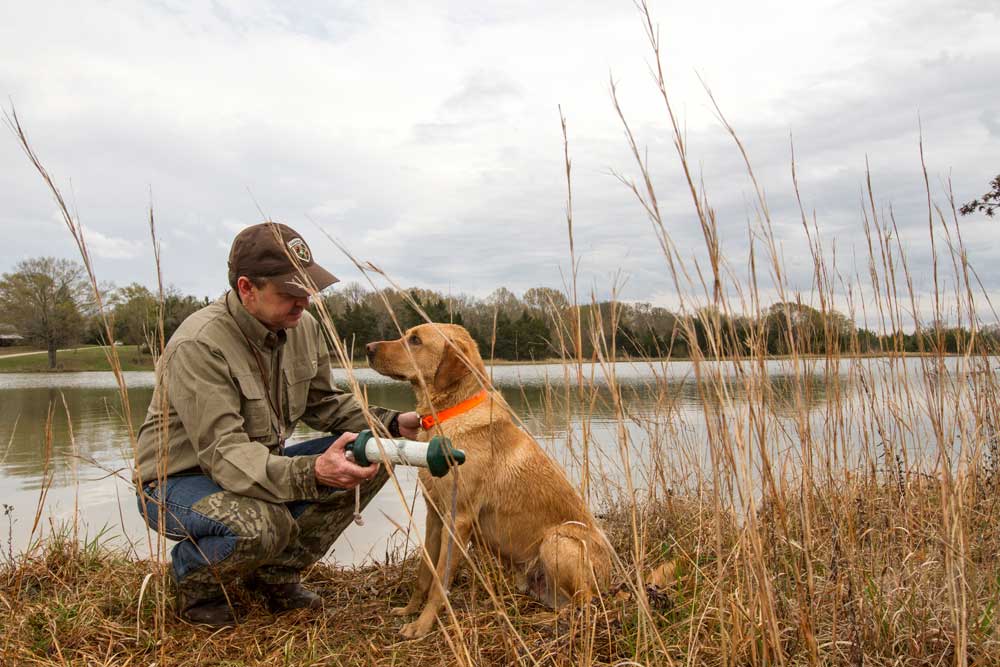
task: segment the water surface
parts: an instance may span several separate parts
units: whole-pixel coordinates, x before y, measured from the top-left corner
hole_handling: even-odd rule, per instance
[[[590,475],[624,484],[624,461],[631,463],[634,486],[643,487],[657,483],[653,478],[683,468],[709,465],[709,452],[698,444],[708,440],[709,417],[738,422],[748,409],[748,384],[734,366],[723,363],[727,408],[716,410],[717,394],[698,387],[691,363],[618,363],[613,370],[623,400],[617,408],[605,376],[607,368],[585,363],[581,373],[600,390],[579,392],[575,365],[510,365],[491,369],[494,383],[538,441],[567,471],[572,481],[579,482],[583,462],[581,442],[587,441]],[[76,516],[81,531],[92,535],[103,529],[122,543],[133,543],[138,554],[148,552],[149,539],[137,511],[130,483],[132,455],[128,428],[114,375],[107,373],[62,373],[54,374],[0,374],[0,496],[7,512],[0,527],[15,551],[25,548],[43,488],[47,491],[40,526],[44,530]],[[923,372],[920,360],[908,360],[898,369],[878,373],[885,360],[866,360],[876,386],[861,386],[845,366],[829,372],[820,361],[795,366],[788,362],[766,362],[769,407],[777,412],[775,439],[777,456],[786,451],[793,466],[800,455],[795,446],[794,430],[802,428],[801,411],[813,429],[829,428],[831,409],[827,398],[835,390],[837,415],[856,412],[861,423],[845,430],[847,440],[860,440],[867,431],[862,404],[872,402],[872,392],[893,390],[893,373],[902,373],[912,380]],[[423,504],[417,499],[414,469],[396,467],[403,497],[390,481],[365,511],[365,526],[351,526],[336,544],[330,558],[342,563],[359,563],[369,559],[381,559],[405,546],[407,521],[404,505],[413,507],[418,526],[422,526]],[[362,369],[354,372],[371,403],[401,410],[413,409],[413,396],[409,386]],[[154,375],[149,372],[125,372],[132,423],[136,429],[143,419],[154,388]],[[292,442],[320,435],[300,425]],[[922,432],[915,425],[905,437],[921,447]],[[347,386],[345,372],[334,370],[335,382]],[[628,444],[627,456],[622,456],[622,441]]]

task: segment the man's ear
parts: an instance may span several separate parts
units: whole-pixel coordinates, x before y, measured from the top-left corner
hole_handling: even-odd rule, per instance
[[[454,340],[450,343],[446,343],[441,360],[436,371],[433,382],[434,390],[443,391],[471,372],[454,347],[458,347],[464,357],[468,358],[468,349],[462,340]]]
[[[252,295],[254,285],[248,277],[244,276],[241,276],[237,279],[236,288],[237,295],[242,303],[246,303],[247,299]]]

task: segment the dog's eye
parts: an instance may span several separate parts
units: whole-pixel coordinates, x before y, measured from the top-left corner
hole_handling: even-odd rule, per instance
[[[410,345],[420,345],[421,343],[421,339],[416,334],[410,336],[408,341]]]

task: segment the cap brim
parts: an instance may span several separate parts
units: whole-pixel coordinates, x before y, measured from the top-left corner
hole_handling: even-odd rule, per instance
[[[295,296],[309,296],[310,292],[302,287],[303,283],[309,284],[298,272],[275,277],[271,279],[279,291]],[[317,292],[320,292],[331,285],[340,281],[335,276],[314,262],[311,266],[302,269],[311,280]]]

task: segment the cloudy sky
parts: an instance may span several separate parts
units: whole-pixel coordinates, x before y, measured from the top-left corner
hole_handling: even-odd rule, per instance
[[[567,116],[573,172],[575,230],[582,286],[606,295],[621,271],[623,298],[674,306],[678,299],[651,225],[634,198],[610,172],[638,176],[608,92],[613,77],[623,109],[648,159],[668,228],[681,254],[691,262],[704,255],[702,238],[678,164],[665,111],[649,74],[652,56],[638,11],[630,1],[380,2],[271,2],[252,0],[191,3],[159,2],[4,3],[0,10],[0,98],[14,106],[37,152],[72,201],[84,225],[101,280],[155,284],[146,212],[152,190],[167,280],[185,293],[216,296],[225,286],[227,248],[235,232],[267,215],[298,228],[322,263],[346,280],[362,279],[323,233],[339,239],[357,257],[375,262],[402,284],[482,296],[503,285],[518,293],[534,285],[561,287],[569,267],[565,213],[566,188],[558,105]],[[724,257],[738,274],[747,266],[748,227],[756,218],[754,195],[740,156],[715,116],[698,76],[705,81],[744,142],[764,190],[793,288],[809,292],[811,265],[791,186],[789,138],[793,140],[803,201],[846,277],[864,268],[861,204],[868,160],[879,213],[893,209],[919,291],[931,280],[926,207],[918,148],[921,124],[933,197],[943,205],[949,178],[959,201],[980,195],[1000,169],[1000,4],[995,0],[828,0],[691,3],[653,0],[669,90],[688,139],[691,162],[717,212]],[[0,132],[0,273],[28,256],[76,256],[50,197],[9,132]],[[963,236],[988,291],[1000,290],[998,228],[981,216],[963,220]]]

